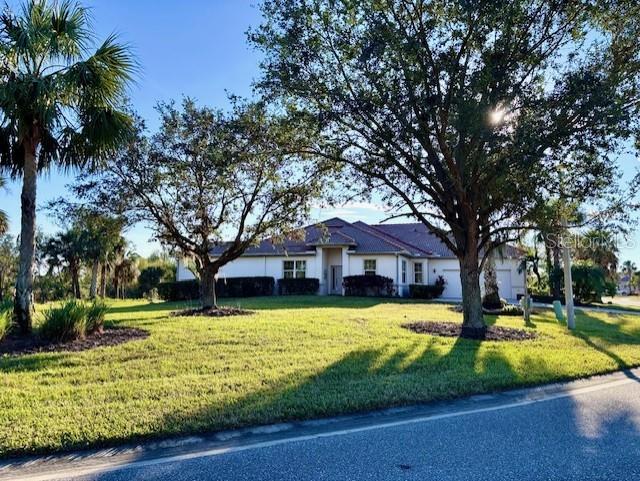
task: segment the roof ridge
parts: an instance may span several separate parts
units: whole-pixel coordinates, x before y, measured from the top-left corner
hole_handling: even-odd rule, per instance
[[[407,247],[411,248],[429,255],[429,254],[433,254],[417,247],[378,230],[372,226],[362,221],[358,221],[354,223],[353,222],[352,226],[368,234],[373,235],[386,242],[396,247],[401,248],[406,251],[408,251]],[[362,225],[367,226],[367,231],[361,227]]]
[[[386,232],[381,232],[378,226],[383,224],[371,225],[365,224],[378,233],[389,237],[395,241],[406,245],[423,253],[427,255],[434,255],[434,251],[428,251],[408,242],[398,238],[395,236]],[[404,224],[386,224],[389,225],[422,225],[419,223],[406,223]]]

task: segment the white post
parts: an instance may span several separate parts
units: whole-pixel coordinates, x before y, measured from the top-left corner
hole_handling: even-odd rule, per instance
[[[575,329],[575,314],[573,298],[572,278],[571,267],[571,256],[568,243],[568,239],[563,239],[563,249],[564,271],[565,297],[567,316],[567,327],[571,330]],[[563,225],[565,232],[567,232],[568,226],[567,220],[563,219]]]

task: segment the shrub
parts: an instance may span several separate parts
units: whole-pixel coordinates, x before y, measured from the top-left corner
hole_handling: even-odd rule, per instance
[[[12,327],[13,310],[13,306],[11,302],[8,302],[0,302],[0,342],[4,339],[10,331]]]
[[[144,298],[150,302],[151,303],[156,302],[160,297],[158,290],[158,288],[153,288],[148,291],[144,293]]]
[[[275,282],[273,277],[239,277],[237,278],[225,278],[219,279],[216,283],[216,290],[218,297],[245,297],[268,296],[274,295]]]
[[[606,291],[606,279],[604,270],[600,267],[586,264],[577,264],[572,267],[572,274],[574,290],[574,295],[577,300],[583,303],[600,302],[602,296]]]
[[[102,301],[94,301],[93,303],[85,307],[86,319],[86,333],[102,332],[104,326],[104,322],[105,318],[108,308],[106,304]]]
[[[409,294],[411,298],[422,299],[434,299],[439,297],[443,294],[444,290],[444,285],[425,285],[411,284],[409,287]]]
[[[346,276],[343,280],[343,284],[346,296],[362,296],[381,297],[392,296],[394,292],[393,283],[393,279],[378,275],[358,275],[354,276]]]
[[[319,279],[313,278],[290,278],[286,279],[278,279],[278,291],[280,295],[316,295],[319,289]]]
[[[219,298],[228,297],[245,297],[266,296],[273,295],[275,283],[273,277],[243,277],[239,278],[227,278],[219,279],[216,283],[216,293]],[[160,297],[166,301],[177,301],[194,300],[200,298],[200,284],[198,280],[188,280],[190,281],[166,282],[158,285],[158,292]]]
[[[145,295],[153,289],[156,289],[161,282],[170,280],[173,275],[173,268],[169,265],[158,265],[154,266],[150,266],[142,269],[138,278],[138,290],[140,295]]]
[[[198,299],[200,296],[200,285],[198,280],[189,280],[187,281],[180,281],[160,283],[157,288],[160,297],[166,301],[181,301]]]
[[[65,301],[60,307],[51,308],[44,313],[44,320],[41,325],[39,333],[41,337],[52,342],[62,342],[84,338],[87,332],[87,307],[82,303],[75,300]]]

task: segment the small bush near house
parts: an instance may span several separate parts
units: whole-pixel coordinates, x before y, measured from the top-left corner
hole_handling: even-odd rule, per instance
[[[247,297],[268,296],[273,295],[275,283],[273,277],[244,277],[240,278],[227,278],[219,279],[216,283],[216,293],[219,298],[230,297]],[[195,300],[200,298],[200,284],[198,280],[189,280],[191,281],[168,282],[162,283],[158,285],[158,292],[160,297],[166,301],[176,301]]]
[[[286,279],[278,279],[278,291],[280,295],[314,295],[318,293],[319,287],[319,279],[313,278],[290,278]]]
[[[355,276],[346,276],[343,280],[343,285],[345,289],[345,295],[348,296],[386,297],[394,295],[393,279],[377,275],[357,275]]]
[[[40,327],[40,336],[45,339],[52,342],[63,342],[86,337],[87,330],[87,309],[83,303],[74,300],[64,302],[60,307],[51,308],[44,313],[44,319]]]
[[[411,298],[422,299],[432,299],[439,298],[443,294],[445,287],[446,283],[445,279],[441,276],[439,276],[436,281],[434,285],[427,285],[411,284],[409,287],[409,294]]]

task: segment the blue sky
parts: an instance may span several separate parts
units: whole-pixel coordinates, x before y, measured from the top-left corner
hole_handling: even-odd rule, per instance
[[[130,93],[133,104],[152,130],[158,125],[153,106],[159,101],[166,101],[188,95],[207,105],[221,107],[227,106],[226,91],[243,96],[251,96],[251,82],[259,75],[258,66],[260,54],[247,45],[245,33],[250,26],[256,26],[261,18],[253,0],[88,0],[84,3],[92,7],[95,28],[101,40],[112,32],[118,33],[122,40],[130,44],[141,66],[140,76]],[[379,221],[387,217],[383,208],[370,203],[353,203],[339,208],[314,209],[313,215],[317,220],[339,215],[347,220]],[[39,180],[38,203],[41,207],[49,200],[66,194],[65,186],[74,176],[54,171]],[[6,192],[0,192],[0,207],[9,213],[12,233],[17,234],[19,230],[19,210],[20,184],[11,182]],[[149,241],[150,232],[140,225],[126,233],[138,254],[147,255],[159,247]],[[632,259],[640,265],[640,248],[640,236],[636,232],[630,247],[623,249],[621,260]],[[38,226],[49,234],[60,228],[43,212],[39,212]],[[628,156],[624,161],[627,177],[638,167],[638,162]],[[11,5],[18,3],[10,0]]]

